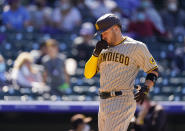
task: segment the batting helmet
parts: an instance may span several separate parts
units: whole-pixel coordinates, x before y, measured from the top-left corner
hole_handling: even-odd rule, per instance
[[[95,36],[99,34],[100,34],[114,25],[118,25],[120,28],[121,30],[122,28],[122,27],[120,19],[115,14],[109,13],[107,14],[105,14],[99,18],[98,19],[96,22],[95,26],[97,31],[95,34]]]

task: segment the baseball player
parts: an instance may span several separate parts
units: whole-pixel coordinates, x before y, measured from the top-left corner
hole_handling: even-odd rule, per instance
[[[100,87],[99,91],[100,99],[100,103],[98,117],[98,125],[99,131],[126,131],[131,119],[134,115],[136,107],[136,102],[142,103],[145,97],[148,93],[150,89],[154,84],[157,79],[158,75],[158,67],[154,59],[148,50],[145,44],[128,37],[122,35],[121,28],[122,28],[121,23],[119,19],[116,15],[112,14],[105,14],[97,20],[95,25],[97,30],[97,34],[101,35],[101,40],[97,42],[96,46],[91,57],[87,62],[85,66],[84,74],[86,78],[90,79],[98,72],[100,72]],[[134,95],[133,91],[134,89],[134,81],[140,69],[144,70],[147,74],[146,79],[144,85],[139,88],[137,93]]]

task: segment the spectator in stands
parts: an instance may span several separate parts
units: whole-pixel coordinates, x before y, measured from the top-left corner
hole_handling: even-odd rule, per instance
[[[162,35],[164,35],[163,32],[159,32],[161,31],[157,29],[153,23],[153,22],[148,19],[145,12],[144,8],[138,8],[135,17],[130,23],[128,27],[128,31],[131,33],[135,33],[134,34],[137,40],[138,39],[142,41],[146,41],[144,40],[147,39],[151,38],[155,35],[157,34]]]
[[[0,55],[0,87],[1,87],[7,84],[6,70],[6,65],[4,59],[2,55]]]
[[[80,25],[82,20],[81,15],[78,9],[72,5],[70,0],[60,0],[59,7],[58,6],[55,10],[54,8],[53,15],[52,14],[53,18],[52,17],[54,24],[54,26],[58,29],[60,29],[64,31],[72,31],[77,27]]]
[[[142,105],[141,106],[135,121],[136,121],[135,124],[136,124],[135,127],[135,131],[165,131],[166,129],[166,114],[162,106],[158,104],[151,101],[150,100],[148,97],[145,97],[145,99]]]
[[[46,0],[35,0],[35,5],[30,5],[28,9],[30,13],[31,18],[31,22],[35,28],[43,31],[50,30],[52,25],[51,17],[52,13],[52,8],[47,6],[46,5]]]
[[[42,65],[43,65],[42,61],[44,56],[48,55],[47,54],[47,52],[46,41],[43,41],[40,46],[40,50],[38,51],[38,55],[35,61],[35,64]]]
[[[72,116],[71,120],[71,124],[73,128],[72,130],[68,130],[71,131],[93,131],[88,123],[91,122],[92,118],[90,117],[86,117],[82,114],[77,114],[73,116]]]
[[[82,22],[91,21],[91,22],[96,20],[95,19],[95,18],[89,8],[85,2],[85,0],[73,0],[74,6],[77,7],[80,12],[80,13],[82,17]]]
[[[142,0],[115,0],[115,1],[120,9],[122,10],[123,14],[126,14],[124,15],[130,18],[132,15],[137,9],[140,5],[140,1]]]
[[[69,76],[66,71],[65,63],[65,56],[61,56],[63,55],[59,54],[58,43],[55,39],[48,39],[46,42],[46,44],[48,55],[46,55],[43,59],[43,63],[45,70],[44,80],[45,80],[47,84],[51,87],[51,93],[54,95],[62,95],[69,87],[70,81]]]
[[[12,73],[12,77],[19,86],[24,87],[31,87],[40,86],[40,88],[44,87],[46,85],[43,82],[42,76],[38,69],[39,68],[36,68],[33,64],[33,59],[30,53],[26,52],[22,52],[22,54],[21,52],[15,61]]]
[[[159,31],[164,33],[165,31],[162,19],[160,15],[156,9],[155,9],[153,5],[152,0],[142,0],[141,3],[141,7],[144,8],[146,15],[146,16],[155,26]]]
[[[161,14],[165,28],[169,33],[172,39],[173,38],[175,37],[172,37],[178,33],[184,34],[185,36],[185,11],[179,8],[178,4],[178,0],[167,0],[166,3],[166,7],[161,13]]]
[[[175,67],[174,71],[175,69],[176,73],[180,73],[184,71],[185,71],[185,36],[184,38],[184,44],[183,44],[176,48],[175,53],[173,54],[175,54],[173,58],[175,59],[173,59],[175,63],[173,66],[174,69]]]
[[[10,7],[11,8],[4,12],[3,12],[2,16],[3,24],[9,29],[16,29],[20,30],[30,25],[30,16],[28,12],[24,7],[20,6],[20,0],[8,0],[8,3]]]
[[[89,22],[86,22],[82,24],[80,31],[80,36],[75,39],[73,43],[72,54],[74,58],[78,61],[84,60],[87,61],[91,54],[88,52],[92,52],[94,48],[95,41],[96,40],[92,39],[94,32],[94,28],[93,24]]]
[[[106,13],[110,13],[112,9],[116,7],[117,6],[116,2],[115,2],[112,0],[92,0],[94,1],[89,1],[88,3],[88,7],[89,7],[92,13],[96,19],[100,17],[101,16]]]

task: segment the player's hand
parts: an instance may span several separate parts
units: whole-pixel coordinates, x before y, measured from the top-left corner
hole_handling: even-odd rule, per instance
[[[135,87],[138,91],[138,92],[134,94],[134,99],[135,99],[137,103],[138,101],[141,105],[143,102],[145,97],[148,95],[149,91],[149,87],[145,85],[141,86],[140,85],[136,85]],[[139,88],[140,88],[140,89],[139,90]]]
[[[107,41],[106,41],[102,39],[99,41],[98,41],[94,50],[93,53],[94,56],[98,57],[101,52],[103,49],[107,49],[108,48],[108,44]]]

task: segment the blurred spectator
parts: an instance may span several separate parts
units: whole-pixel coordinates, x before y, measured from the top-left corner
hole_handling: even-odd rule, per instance
[[[58,43],[55,39],[48,39],[46,42],[47,49],[48,55],[46,55],[43,59],[43,64],[45,68],[44,79],[51,88],[52,94],[59,95],[60,95],[69,88],[69,83],[70,81],[69,76],[66,71],[66,68],[64,62],[65,58],[64,57],[66,56],[61,56],[63,55],[59,54]]]
[[[172,43],[169,43],[169,44],[166,50],[164,50],[164,54],[165,54],[163,58],[163,59],[162,63],[163,61],[165,65],[163,65],[167,68],[165,69],[169,69],[175,71],[173,70],[174,68],[175,60],[174,62],[175,56],[175,51],[176,49],[174,45],[176,44]]]
[[[80,25],[82,20],[81,15],[78,9],[73,6],[72,5],[70,0],[60,0],[60,2],[57,8],[55,10],[54,8],[53,15],[52,14],[53,18],[52,17],[54,24],[55,27],[64,31],[71,31]]]
[[[36,57],[35,60],[35,64],[42,65],[44,64],[42,62],[44,61],[42,61],[44,56],[48,55],[47,54],[47,52],[46,41],[43,41],[40,46],[40,49],[36,52],[38,53],[33,53],[38,55],[34,57]]]
[[[167,0],[166,3],[166,7],[161,13],[161,14],[163,21],[164,25],[166,29],[169,33],[173,39],[173,36],[177,34],[178,33],[180,33],[185,35],[185,11],[184,11],[178,7],[178,1],[176,0]]]
[[[22,28],[26,27],[30,25],[30,16],[28,12],[24,7],[20,6],[20,0],[8,0],[8,3],[10,7],[10,9],[7,9],[9,10],[3,12],[2,16],[3,24],[5,24],[6,25],[8,29],[24,29]]]
[[[185,41],[184,39],[184,44],[176,48],[175,53],[174,60],[175,64],[174,62],[174,67],[175,69],[174,70],[178,73],[185,71]]]
[[[12,73],[12,77],[14,81],[15,80],[18,85],[22,87],[33,87],[38,86],[36,87],[41,87],[41,88],[45,86],[45,83],[44,85],[42,77],[41,73],[40,73],[38,68],[35,68],[37,67],[33,65],[33,59],[30,53],[26,52],[22,52],[22,54],[21,52],[15,61]]]
[[[72,130],[68,130],[71,131],[93,131],[88,123],[91,122],[92,118],[91,117],[87,117],[82,114],[77,114],[73,116],[72,116],[71,120],[71,124],[73,128]]]
[[[163,32],[160,32],[160,30],[158,30],[155,26],[152,21],[150,21],[147,17],[144,9],[142,8],[138,8],[134,19],[131,21],[129,25],[128,30],[130,33],[134,33],[134,34],[137,40],[138,39],[142,41],[146,39],[149,39],[149,37],[152,37],[157,34],[162,35],[163,35]]]
[[[0,55],[0,87],[1,87],[7,84],[6,70],[6,65],[4,59],[2,55]]]
[[[46,0],[35,0],[35,5],[30,5],[28,9],[30,13],[31,19],[31,21],[33,25],[36,29],[45,30],[49,30],[51,27],[52,23],[51,18],[52,12],[52,8],[51,8],[47,6],[46,5]]]
[[[87,5],[86,6],[85,0],[73,0],[74,6],[77,7],[80,12],[80,13],[82,17],[82,22],[90,21],[92,21],[90,22],[95,21],[95,19],[92,13]]]
[[[122,10],[123,14],[125,14],[127,17],[131,17],[133,13],[133,11],[134,13],[139,6],[140,6],[140,1],[142,0],[115,0],[115,1],[120,9]]]
[[[74,58],[78,61],[84,60],[87,61],[88,59],[91,55],[92,54],[88,52],[92,52],[94,48],[95,41],[96,40],[92,39],[94,32],[94,28],[93,24],[89,22],[84,22],[86,23],[83,23],[81,28],[80,31],[80,36],[75,39],[73,43],[72,54]]]
[[[135,131],[165,131],[166,129],[166,114],[162,106],[149,100],[149,99],[150,98],[146,97],[142,105],[141,106],[137,116],[136,119]]]
[[[165,31],[162,19],[160,15],[156,9],[155,9],[153,5],[152,0],[142,0],[141,3],[141,7],[144,8],[146,15],[147,18],[152,22],[153,22],[153,23],[155,26],[159,31],[164,33]]]
[[[112,9],[116,7],[118,5],[112,0],[96,0],[90,1],[92,0],[86,0],[88,1],[87,3],[89,4],[87,4],[89,7],[91,11],[96,19],[100,17],[101,16],[106,13],[110,13]]]

